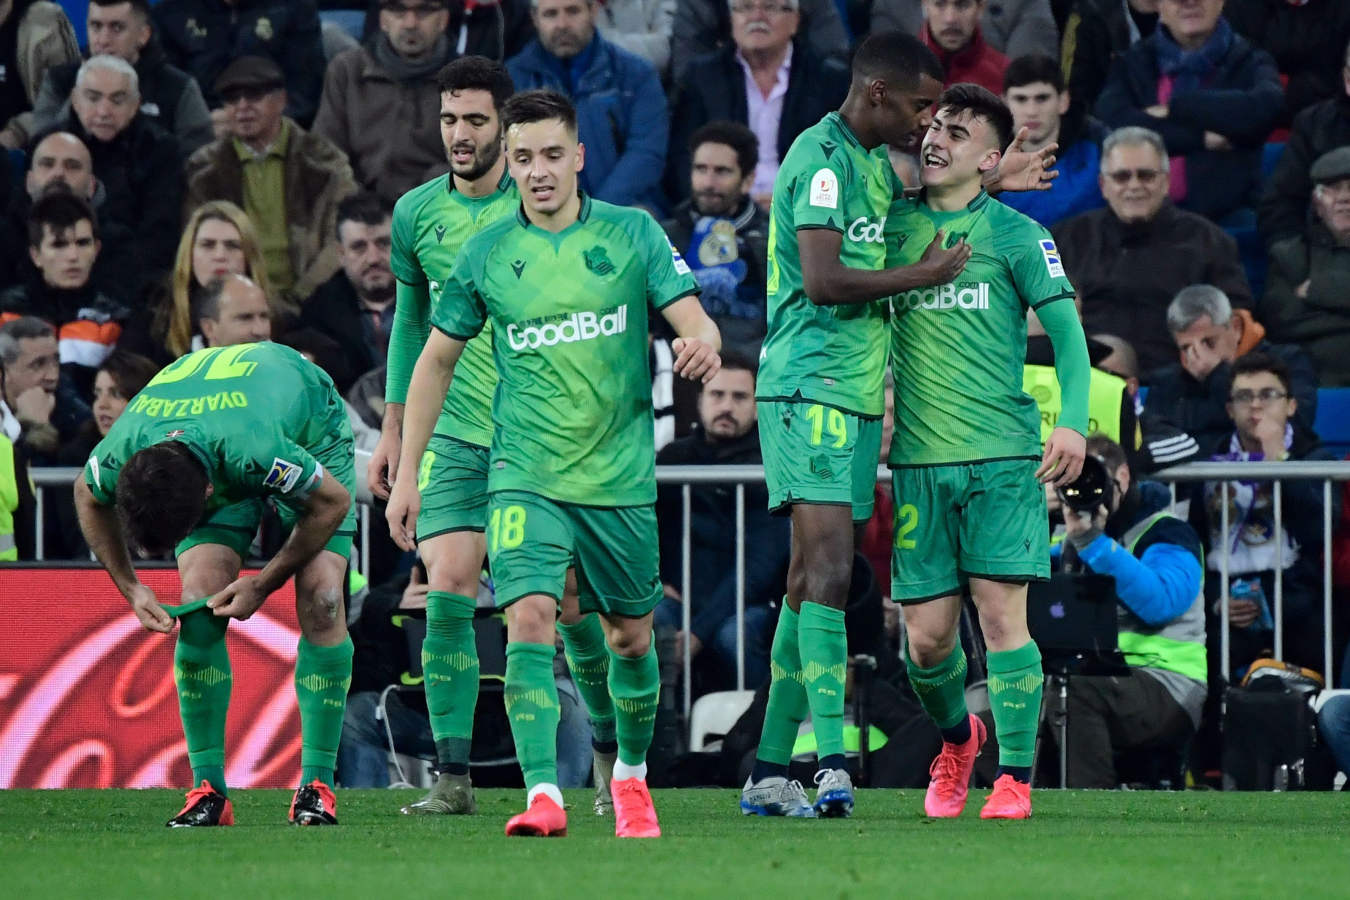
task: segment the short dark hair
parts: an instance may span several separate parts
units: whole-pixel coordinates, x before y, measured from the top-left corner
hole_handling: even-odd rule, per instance
[[[97,371],[108,373],[122,396],[129,399],[141,391],[159,371],[159,366],[148,358],[126,350],[114,349],[98,367]]]
[[[90,205],[70,191],[69,187],[62,182],[54,181],[46,187],[31,207],[28,219],[28,235],[30,247],[39,248],[47,229],[55,236],[75,227],[81,221],[90,221],[93,238],[99,239],[98,219]]]
[[[326,334],[312,327],[304,327],[287,332],[278,342],[312,358],[315,364],[326,373],[336,384],[343,385],[353,380],[351,365],[338,342]]]
[[[901,31],[882,31],[870,34],[861,42],[854,53],[851,69],[853,79],[881,78],[902,90],[915,90],[923,73],[940,82],[945,81],[945,73],[936,55],[917,36]]]
[[[1095,432],[1087,438],[1086,447],[1087,456],[1097,457],[1106,467],[1111,477],[1123,465],[1127,465],[1128,459],[1125,451],[1121,445],[1100,432]]]
[[[1013,138],[1013,119],[1010,109],[1002,99],[984,87],[971,83],[959,83],[948,88],[940,96],[937,103],[937,109],[949,109],[955,112],[969,112],[976,117],[981,118],[994,130],[1000,152],[1006,150]]]
[[[514,83],[506,67],[501,63],[483,56],[467,55],[453,60],[440,69],[437,75],[437,85],[441,93],[455,93],[466,90],[484,90],[492,95],[494,108],[499,114],[507,101],[515,92]]]
[[[125,3],[131,7],[132,11],[141,17],[143,22],[149,24],[152,20],[149,0],[90,0],[90,5],[105,7],[112,6],[116,6]]]
[[[527,124],[555,119],[561,120],[572,136],[577,134],[577,116],[575,107],[563,93],[548,89],[533,89],[514,94],[501,109],[502,126],[504,131],[516,125]]]
[[[756,169],[759,158],[759,148],[757,136],[744,124],[727,120],[716,120],[707,123],[695,131],[689,139],[688,148],[692,157],[703,143],[718,143],[731,147],[735,153],[742,177],[751,173]]]
[[[1003,89],[1005,93],[1013,88],[1038,83],[1049,83],[1058,94],[1064,92],[1064,76],[1059,62],[1043,54],[1029,54],[1012,59],[1005,71],[1003,81]]]
[[[119,472],[115,490],[115,506],[125,534],[132,546],[152,555],[159,555],[169,551],[195,528],[205,509],[208,480],[205,467],[181,441],[166,441],[151,445],[133,454]]]
[[[1238,357],[1231,366],[1230,388],[1239,375],[1248,375],[1265,372],[1274,375],[1280,382],[1285,392],[1292,395],[1292,385],[1289,367],[1282,359],[1268,352],[1256,351]]]
[[[203,319],[218,320],[220,300],[228,280],[228,276],[220,276],[212,279],[201,288],[192,299],[191,317],[194,327]]]
[[[335,231],[337,238],[341,242],[341,226],[347,222],[354,222],[369,226],[377,226],[392,216],[392,207],[375,193],[363,190],[347,197],[340,202],[337,208]]]
[[[756,358],[750,355],[734,349],[723,349],[720,353],[722,370],[730,370],[747,371],[751,373],[752,377],[757,378],[758,367]]]

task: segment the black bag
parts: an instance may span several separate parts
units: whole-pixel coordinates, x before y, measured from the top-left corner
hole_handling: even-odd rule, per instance
[[[1251,687],[1228,688],[1223,723],[1222,773],[1224,790],[1279,790],[1330,789],[1335,769],[1327,751],[1319,742],[1315,716],[1306,692],[1292,689],[1279,678],[1264,678],[1253,681]]]

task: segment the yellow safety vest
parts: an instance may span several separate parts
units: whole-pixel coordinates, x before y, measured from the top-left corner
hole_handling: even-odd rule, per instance
[[[1137,422],[1128,442],[1122,440],[1121,433],[1123,404],[1132,404],[1133,400],[1127,393],[1127,385],[1124,379],[1094,368],[1090,370],[1088,434],[1100,433],[1129,450],[1137,450],[1141,440]],[[1044,445],[1057,422],[1062,406],[1061,393],[1054,366],[1024,365],[1023,390],[1036,400],[1041,414],[1041,440]]]
[[[0,562],[17,561],[18,555],[14,532],[14,512],[18,509],[19,499],[18,475],[16,471],[13,444],[6,436],[0,434]]]

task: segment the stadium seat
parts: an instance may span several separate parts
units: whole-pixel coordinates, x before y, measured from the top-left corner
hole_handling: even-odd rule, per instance
[[[339,27],[359,43],[361,39],[364,27],[365,12],[361,10],[322,10],[318,13],[322,24],[332,24]]]
[[[1317,412],[1314,424],[1314,429],[1326,447],[1338,456],[1343,456],[1350,452],[1350,388],[1323,388],[1318,390],[1317,401]]]
[[[1259,302],[1263,295],[1268,262],[1264,243],[1257,228],[1255,208],[1243,207],[1232,212],[1217,224],[1236,241],[1240,258],[1254,299]]]
[[[756,692],[747,690],[708,693],[694,701],[690,716],[690,750],[694,752],[712,749],[712,744],[720,742],[750,705]]]
[[[1285,142],[1272,142],[1264,144],[1261,161],[1261,174],[1263,183],[1272,175],[1285,147]]]

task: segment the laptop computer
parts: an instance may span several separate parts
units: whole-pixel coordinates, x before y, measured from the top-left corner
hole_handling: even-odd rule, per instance
[[[1129,670],[1118,647],[1117,601],[1113,578],[1104,575],[1055,573],[1049,582],[1033,582],[1028,586],[1027,619],[1030,632],[1040,649],[1045,671],[1089,675],[1127,674]]]

